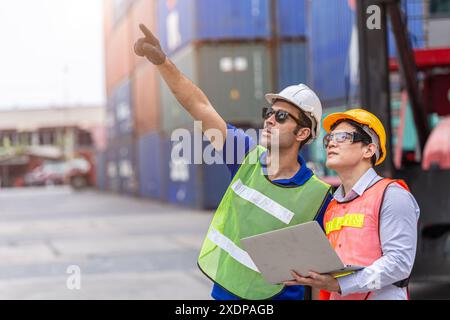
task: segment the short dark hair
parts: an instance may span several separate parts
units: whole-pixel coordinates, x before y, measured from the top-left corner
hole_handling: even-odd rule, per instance
[[[299,147],[299,151],[311,138],[312,140],[312,131],[314,130],[313,125],[311,120],[305,113],[305,112],[297,107],[299,116],[299,120],[300,124],[298,124],[296,130],[295,128],[294,134],[296,135],[301,128],[309,128],[312,130],[311,131],[308,137],[303,141],[301,143]]]
[[[347,123],[353,127],[356,131],[359,134],[363,137],[363,141],[361,141],[364,145],[368,145],[372,143],[372,139],[368,133],[364,131],[364,130],[359,123],[353,120],[349,119],[343,119],[339,120],[331,126],[331,131],[332,131],[340,124],[344,122]],[[376,155],[374,154],[371,159],[371,163],[374,167],[377,161]],[[380,158],[381,156],[381,149],[380,151]]]

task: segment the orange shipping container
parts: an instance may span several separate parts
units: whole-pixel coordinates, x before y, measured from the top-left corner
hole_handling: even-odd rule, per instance
[[[133,46],[136,40],[143,36],[142,32],[139,28],[139,24],[143,23],[155,34],[157,34],[156,11],[156,0],[136,0],[133,4],[131,8],[129,13],[130,17],[130,30],[131,42]],[[133,54],[132,59],[132,68],[134,69],[139,64],[144,62],[144,58],[142,58]]]
[[[114,88],[116,86],[127,77],[129,76],[132,70],[132,60],[134,59],[133,46],[130,34],[130,17],[127,15],[122,18],[113,28],[112,32],[108,41],[106,44],[105,56],[106,64],[106,86],[108,96],[110,95]]]
[[[161,122],[159,88],[159,77],[156,69],[150,62],[145,62],[135,69],[132,80],[133,100],[135,133],[139,136],[141,136],[151,131],[155,131],[160,129]]]
[[[112,28],[112,17],[113,13],[112,9],[111,0],[103,0],[103,18],[104,36],[104,40],[105,46],[108,42],[109,44],[109,39],[111,34]]]

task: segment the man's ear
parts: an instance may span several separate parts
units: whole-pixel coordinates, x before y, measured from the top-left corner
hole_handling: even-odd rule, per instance
[[[311,129],[309,128],[300,128],[296,134],[296,140],[300,142],[302,142],[308,139],[309,138],[311,133]]]

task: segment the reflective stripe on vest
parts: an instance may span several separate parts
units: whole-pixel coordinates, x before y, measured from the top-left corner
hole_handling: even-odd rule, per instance
[[[215,228],[211,227],[210,231],[209,231],[207,236],[209,240],[210,240],[240,263],[253,270],[256,272],[260,272],[249,255],[246,251],[240,248],[233,243],[233,241],[222,234],[217,230]]]
[[[294,215],[294,213],[268,197],[256,190],[244,185],[239,178],[230,188],[238,195],[244,199],[252,203],[281,221],[288,225],[291,221]]]
[[[326,234],[332,246],[344,264],[349,265],[370,266],[377,260],[382,257],[382,253],[381,242],[379,232],[379,217],[385,191],[390,184],[397,182],[397,180],[383,179],[366,189],[362,195],[349,202],[338,203],[336,200],[332,200],[326,211],[324,218],[324,223],[326,227]],[[352,294],[344,297],[334,292],[330,296],[330,300],[358,300],[367,299],[368,294]],[[403,182],[398,183],[407,190],[407,186]]]
[[[326,223],[325,228],[326,233],[327,235],[334,231],[337,231],[342,229],[342,227],[347,227],[362,228],[364,225],[365,215],[363,214],[358,214],[354,213],[356,214],[346,214],[342,217],[337,217],[330,221]]]
[[[283,289],[284,285],[272,285],[265,280],[246,251],[242,247],[240,242],[243,238],[314,220],[330,192],[330,186],[317,179],[314,175],[302,186],[288,187],[278,185],[273,183],[264,175],[260,161],[249,162],[249,159],[260,159],[261,154],[266,150],[258,146],[247,155],[229,186],[216,211],[205,239],[198,260],[198,266],[207,277],[231,293],[243,299],[268,299],[280,293]]]

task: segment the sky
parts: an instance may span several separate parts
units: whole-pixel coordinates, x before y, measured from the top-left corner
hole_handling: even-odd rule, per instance
[[[91,106],[105,105],[104,77],[102,0],[0,0],[0,109],[40,108],[45,107],[82,105]]]

